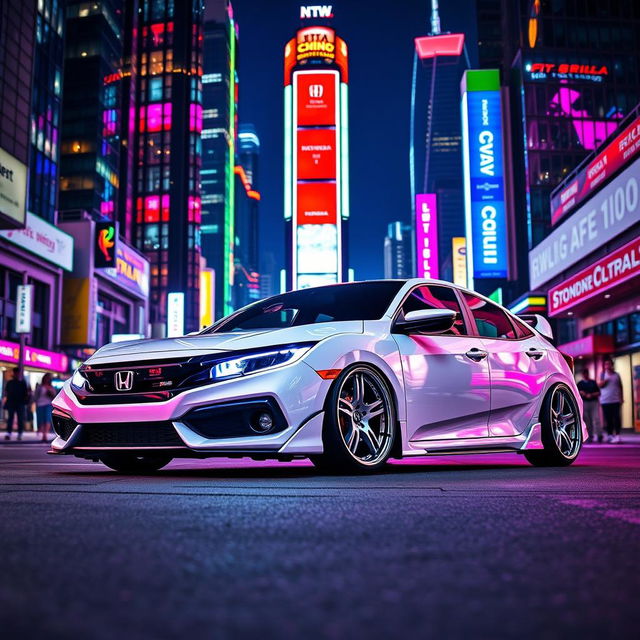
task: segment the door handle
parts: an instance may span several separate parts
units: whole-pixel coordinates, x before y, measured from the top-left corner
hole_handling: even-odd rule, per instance
[[[473,348],[467,351],[465,355],[470,359],[478,362],[484,359],[488,356],[488,352],[477,348]]]
[[[535,360],[539,360],[545,356],[545,352],[534,348],[531,348],[525,352],[527,356]]]

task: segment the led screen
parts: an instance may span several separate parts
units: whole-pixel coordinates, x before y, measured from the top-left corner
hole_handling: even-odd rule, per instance
[[[301,289],[326,285],[335,284],[337,283],[337,277],[335,273],[331,273],[327,274],[298,274],[297,288]]]
[[[503,143],[500,90],[488,91],[481,90],[464,93],[463,117],[465,144],[465,170],[467,237],[471,239],[473,278],[504,278],[508,276],[508,258],[507,229],[504,188]]]
[[[335,224],[301,224],[297,229],[298,274],[318,274],[337,273],[338,265],[337,242],[337,228]]]
[[[337,219],[336,208],[336,183],[313,183],[299,183],[297,186],[297,224],[302,225],[335,224]]]
[[[319,179],[332,180],[336,179],[336,129],[317,129],[300,129],[297,133],[297,174],[299,180],[315,180]]]
[[[337,72],[311,73],[296,72],[294,80],[297,94],[297,126],[336,126],[336,100]]]

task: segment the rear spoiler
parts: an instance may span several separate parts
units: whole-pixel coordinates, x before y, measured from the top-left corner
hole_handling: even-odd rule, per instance
[[[519,318],[531,326],[542,335],[550,340],[553,340],[553,331],[550,324],[546,318],[538,314],[525,314],[523,315],[518,315]]]

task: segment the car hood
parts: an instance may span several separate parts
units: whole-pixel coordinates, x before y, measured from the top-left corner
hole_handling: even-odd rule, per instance
[[[102,347],[87,361],[88,364],[129,363],[142,360],[159,360],[241,350],[266,348],[290,343],[319,341],[334,335],[348,333],[362,333],[364,323],[360,321],[345,321],[347,322],[325,323],[273,330],[261,330],[239,333],[220,333],[205,335],[197,335],[172,338],[136,340],[109,344]]]

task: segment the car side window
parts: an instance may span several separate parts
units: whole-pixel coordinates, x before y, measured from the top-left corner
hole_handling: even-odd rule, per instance
[[[464,293],[464,297],[471,311],[475,321],[478,333],[481,337],[508,339],[515,339],[519,337],[511,321],[506,313],[498,306],[483,299],[470,294]]]
[[[523,338],[530,337],[534,335],[532,331],[523,322],[516,318],[510,317],[510,319],[513,324],[515,328],[516,332],[518,338]]]
[[[464,319],[455,291],[450,287],[434,285],[424,285],[413,290],[402,305],[401,310],[401,317],[412,311],[431,309],[447,309],[455,311],[458,315],[453,327],[441,335],[468,335]]]

